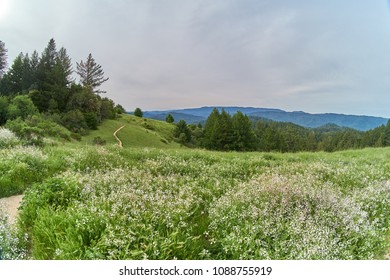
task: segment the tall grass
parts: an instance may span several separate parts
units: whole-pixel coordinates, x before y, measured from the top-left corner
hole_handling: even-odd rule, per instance
[[[35,259],[272,259],[372,259],[380,257],[389,245],[387,237],[390,217],[390,174],[386,159],[390,154],[390,149],[368,150],[330,154],[320,153],[285,154],[241,153],[220,153],[200,151],[164,151],[153,149],[121,149],[113,147],[87,147],[81,151],[67,148],[53,148],[41,151],[48,161],[55,158],[67,166],[50,178],[36,183],[25,193],[19,225],[23,233],[28,233],[31,256]]]

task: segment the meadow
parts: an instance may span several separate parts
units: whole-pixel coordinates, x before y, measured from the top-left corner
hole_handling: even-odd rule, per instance
[[[390,197],[390,149],[384,148],[328,153],[301,153],[291,154],[269,153],[227,153],[185,149],[121,148],[114,145],[98,146],[55,145],[42,147],[25,147],[15,144],[0,149],[0,188],[2,197],[24,192],[17,228],[7,226],[5,215],[0,216],[0,245],[3,258],[14,259],[304,259],[382,259],[389,247]]]

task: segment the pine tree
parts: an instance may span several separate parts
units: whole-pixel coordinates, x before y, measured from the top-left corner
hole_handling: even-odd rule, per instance
[[[183,144],[188,143],[191,141],[191,132],[186,123],[184,120],[180,120],[177,124],[174,133],[174,137],[176,137],[179,141],[179,142]]]
[[[89,54],[86,61],[85,62],[81,61],[80,63],[77,63],[77,73],[80,77],[80,81],[83,86],[91,88],[94,93],[104,93],[106,92],[96,89],[100,86],[110,78],[104,78],[104,73],[102,68],[101,65],[97,64],[91,54]]]
[[[214,108],[213,110],[206,121],[204,129],[204,133],[203,146],[208,149],[216,149],[218,148],[216,130],[219,124],[220,113],[219,112],[217,108]]]
[[[243,112],[238,111],[232,118],[233,136],[233,149],[240,151],[250,150],[254,149],[255,141],[255,136],[253,131],[251,122],[247,116],[242,113]]]
[[[170,114],[168,114],[166,118],[166,122],[169,123],[173,123],[174,121],[174,119],[172,115]]]
[[[7,66],[7,48],[6,50],[5,45],[0,39],[0,79],[1,79]]]

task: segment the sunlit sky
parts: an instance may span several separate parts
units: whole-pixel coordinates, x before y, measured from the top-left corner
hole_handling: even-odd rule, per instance
[[[9,65],[19,52],[42,52],[50,38],[55,38],[58,48],[64,46],[72,58],[74,65],[91,53],[110,79],[102,87],[106,95],[129,110],[139,107],[145,110],[186,108],[205,106],[244,106],[278,108],[290,111],[304,111],[312,113],[329,112],[390,117],[390,18],[388,2],[379,0],[225,0],[69,0],[65,1],[23,0],[0,0],[0,39],[7,45]]]

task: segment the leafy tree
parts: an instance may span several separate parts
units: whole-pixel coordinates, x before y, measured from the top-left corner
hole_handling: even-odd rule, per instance
[[[0,81],[2,77],[7,66],[7,49],[5,48],[5,44],[0,39]]]
[[[115,105],[113,101],[111,99],[104,97],[106,98],[101,99],[100,115],[101,115],[102,120],[107,119],[115,119],[116,115],[115,108],[114,110]]]
[[[28,116],[33,115],[38,113],[38,111],[34,104],[28,96],[23,95],[19,95],[14,98],[8,108],[8,115],[10,119],[14,119],[20,116],[23,120],[24,119]]]
[[[94,93],[104,93],[106,92],[96,89],[109,79],[104,77],[104,72],[101,66],[102,65],[97,64],[94,59],[90,53],[87,58],[86,62],[81,61],[80,63],[77,63],[77,73],[80,77],[80,81],[83,86],[91,88]]]
[[[86,112],[88,113],[84,113],[84,115],[85,121],[89,129],[91,129],[96,130],[99,123],[97,114],[93,112]]]
[[[172,115],[170,114],[168,114],[166,118],[166,122],[169,123],[173,123],[174,121],[174,119]]]
[[[114,108],[116,113],[118,114],[122,114],[126,113],[126,110],[119,104],[117,104]]]
[[[88,127],[87,122],[86,124],[85,118],[81,111],[77,109],[75,109],[64,114],[61,121],[63,125],[71,131],[82,135],[86,134]]]
[[[137,107],[134,112],[134,116],[142,118],[143,117],[143,113],[141,109]]]

